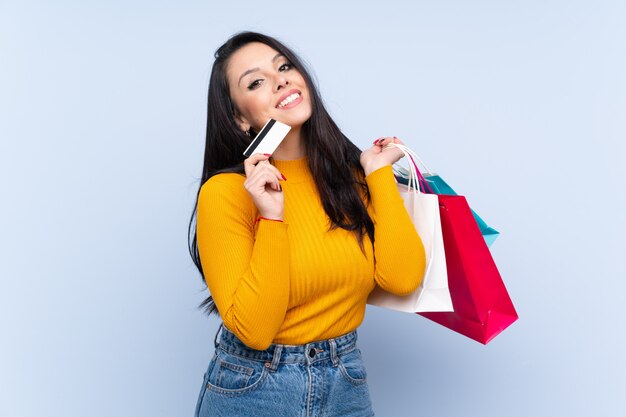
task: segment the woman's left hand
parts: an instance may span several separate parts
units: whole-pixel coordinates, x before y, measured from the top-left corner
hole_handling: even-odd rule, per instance
[[[391,143],[404,144],[401,140],[395,137],[385,137],[376,140],[371,148],[366,150],[361,153],[360,160],[361,165],[363,168],[366,176],[372,172],[386,165],[390,165],[401,159],[405,155],[402,151],[393,147],[387,147],[385,146]]]

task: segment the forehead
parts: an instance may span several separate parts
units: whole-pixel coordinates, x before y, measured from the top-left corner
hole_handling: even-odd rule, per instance
[[[257,42],[252,42],[238,49],[230,58],[228,64],[227,71],[230,79],[236,82],[243,73],[251,68],[260,67],[272,64],[272,60],[276,55],[279,52],[265,44]]]

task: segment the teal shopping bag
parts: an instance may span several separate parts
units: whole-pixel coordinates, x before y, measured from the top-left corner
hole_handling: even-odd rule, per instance
[[[432,189],[435,194],[448,195],[458,195],[438,174],[430,173],[425,173],[423,175],[427,183]],[[471,211],[487,244],[490,247],[499,235],[498,231],[487,225],[485,221],[473,210]]]
[[[427,192],[431,192],[435,194],[446,195],[459,195],[437,174],[428,172],[423,174],[427,186]],[[486,243],[489,248],[499,235],[498,231],[487,225],[485,221],[473,210],[471,210]],[[408,171],[401,168],[395,170],[397,181],[406,185],[408,182]],[[429,187],[432,190],[428,190]]]

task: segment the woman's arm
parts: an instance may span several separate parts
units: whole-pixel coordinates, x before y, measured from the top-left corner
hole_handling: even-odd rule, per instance
[[[198,203],[197,238],[203,272],[209,289],[226,327],[235,333],[245,344],[254,349],[263,350],[269,346],[282,325],[286,313],[290,292],[288,224],[279,221],[261,220],[254,224],[259,212],[243,186],[244,177],[237,174],[219,174],[209,179],[202,187]]]
[[[374,256],[375,260],[375,281],[384,290],[399,296],[410,294],[418,288],[423,278],[425,271],[425,256],[423,244],[410,218],[396,185],[391,165],[386,165],[370,173],[365,178],[370,192],[371,206],[367,208],[375,226]]]

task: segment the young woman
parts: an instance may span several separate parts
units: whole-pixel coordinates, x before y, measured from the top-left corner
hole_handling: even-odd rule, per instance
[[[311,77],[296,54],[274,38],[246,31],[235,35],[217,50],[209,84],[207,129],[203,172],[196,206],[190,227],[190,251],[212,295],[203,304],[209,313],[217,312],[224,323],[215,338],[216,348],[205,375],[196,409],[196,416],[373,416],[363,361],[357,345],[357,329],[364,317],[367,298],[376,285],[396,295],[405,295],[419,287],[424,271],[425,259],[422,243],[413,226],[397,189],[391,165],[402,157],[402,152],[386,145],[400,139],[382,137],[363,153],[343,134],[326,111]],[[271,117],[292,127],[287,136],[272,155],[255,154],[246,159],[242,152]]]

